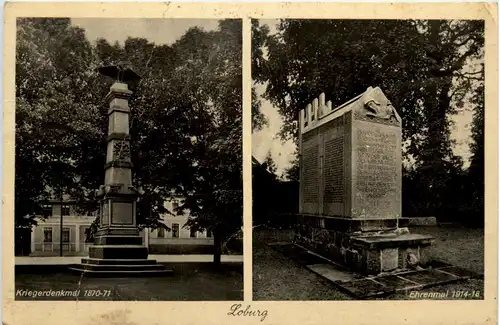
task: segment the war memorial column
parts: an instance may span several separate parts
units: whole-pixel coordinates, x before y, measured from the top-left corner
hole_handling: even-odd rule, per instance
[[[132,169],[129,124],[130,109],[128,103],[132,93],[128,88],[127,82],[141,79],[138,75],[130,69],[119,66],[107,66],[99,69],[100,73],[115,80],[105,99],[109,103],[108,116],[108,128],[106,162],[104,167],[105,179],[97,192],[97,196],[100,206],[100,219],[99,228],[94,236],[94,245],[89,248],[89,258],[82,259],[82,263],[80,267],[74,269],[91,274],[105,275],[112,273],[119,276],[128,275],[156,275],[168,273],[164,265],[158,264],[153,260],[148,260],[148,248],[143,245],[137,224],[136,203],[140,193],[134,186],[132,180]]]

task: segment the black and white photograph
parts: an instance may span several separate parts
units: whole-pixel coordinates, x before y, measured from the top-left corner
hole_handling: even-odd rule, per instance
[[[242,20],[235,19],[59,18],[26,17],[16,19],[15,62],[15,229],[6,230],[15,232],[15,300],[204,301],[237,301],[243,299],[242,65]]]
[[[253,129],[252,140],[253,252],[253,300],[431,300],[483,300],[485,295],[485,192],[485,24],[483,20],[266,19],[252,21],[252,80]]]

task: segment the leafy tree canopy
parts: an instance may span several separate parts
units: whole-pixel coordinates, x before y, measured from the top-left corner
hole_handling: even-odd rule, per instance
[[[216,31],[206,31],[197,27],[190,28],[181,38],[171,45],[159,45],[142,38],[129,38],[122,44],[111,44],[102,38],[92,44],[87,40],[83,29],[73,26],[69,19],[19,19],[17,27],[16,63],[16,220],[18,224],[34,222],[38,202],[59,193],[67,193],[76,199],[80,208],[95,208],[93,193],[104,181],[105,143],[107,132],[107,104],[103,100],[112,82],[95,72],[98,66],[127,62],[143,78],[129,87],[135,92],[130,102],[131,112],[132,161],[134,165],[134,183],[145,191],[138,204],[138,224],[156,227],[163,213],[177,214],[189,208],[192,218],[188,225],[199,230],[213,227],[218,236],[223,237],[240,228],[242,212],[242,131],[241,20],[221,20]],[[185,195],[185,204],[177,211],[166,211],[163,201],[174,195]]]
[[[437,132],[449,148],[449,116],[462,106],[467,95],[474,87],[473,82],[478,76],[474,72],[464,71],[464,67],[472,61],[482,58],[484,54],[484,24],[480,21],[424,21],[402,20],[281,20],[276,35],[269,35],[267,26],[259,26],[258,21],[253,20],[254,57],[252,61],[254,80],[267,85],[264,96],[277,108],[285,121],[280,134],[283,139],[296,139],[298,112],[324,91],[335,107],[363,92],[370,86],[380,86],[390,99],[403,118],[403,140],[411,140],[407,153],[419,162],[427,140]],[[267,50],[267,57],[263,54],[262,48]],[[437,146],[436,150],[445,150]]]
[[[260,26],[257,20],[252,21],[252,68],[254,81],[265,86],[264,98],[268,99],[278,110],[284,122],[280,135],[283,140],[297,140],[297,124],[299,112],[323,91],[335,107],[362,93],[370,86],[380,86],[403,118],[404,159],[413,162],[411,171],[406,170],[405,177],[412,177],[418,192],[425,193],[418,201],[426,202],[436,210],[448,196],[447,192],[456,181],[451,178],[462,173],[463,160],[452,153],[454,143],[450,135],[452,123],[451,116],[461,109],[474,109],[475,113],[473,132],[473,164],[482,165],[484,132],[482,126],[483,106],[481,99],[484,93],[484,68],[481,64],[484,58],[484,22],[476,20],[302,20],[287,19],[279,21],[276,34],[270,35],[268,26]],[[288,172],[290,180],[297,175],[299,161],[297,158]]]

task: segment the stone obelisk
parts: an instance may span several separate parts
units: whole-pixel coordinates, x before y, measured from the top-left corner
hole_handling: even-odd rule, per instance
[[[82,259],[82,264],[77,269],[92,274],[143,275],[163,274],[167,272],[164,265],[158,264],[153,260],[148,260],[148,249],[142,243],[142,238],[139,233],[136,216],[136,204],[139,193],[132,183],[132,169],[129,128],[129,120],[130,110],[128,102],[133,92],[128,89],[128,82],[140,79],[138,75],[130,69],[119,66],[109,66],[99,68],[99,72],[103,75],[114,79],[115,81],[105,99],[109,103],[108,116],[108,130],[104,185],[101,185],[97,193],[100,206],[100,221],[99,228],[94,236],[94,245],[89,248],[89,258]]]

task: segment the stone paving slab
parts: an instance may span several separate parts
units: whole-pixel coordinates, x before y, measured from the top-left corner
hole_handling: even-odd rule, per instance
[[[437,261],[432,262],[429,267],[421,270],[403,271],[375,276],[365,277],[330,263],[328,261],[302,248],[296,246],[290,243],[274,243],[268,245],[279,251],[284,255],[296,261],[311,271],[331,281],[343,291],[359,299],[365,299],[379,297],[403,291],[420,289],[475,278],[482,278],[482,275],[465,269]]]
[[[356,280],[345,282],[335,282],[339,287],[348,293],[358,298],[365,298],[387,294],[392,292],[391,288],[383,285],[377,282],[370,278],[364,278]]]
[[[376,282],[383,284],[384,286],[396,288],[396,292],[398,288],[406,288],[414,286],[414,287],[418,287],[422,286],[418,283],[413,282],[401,276],[397,275],[388,275],[390,276],[385,276],[376,278]]]
[[[322,264],[317,264],[309,265],[305,266],[312,271],[326,278],[331,281],[336,282],[334,281],[348,282],[360,277],[356,274],[345,270],[342,270],[335,266],[327,263]]]
[[[439,269],[422,270],[409,272],[401,272],[390,275],[385,275],[366,278],[372,281],[378,283],[381,287],[367,281],[360,281],[360,280],[345,282],[338,281],[334,283],[345,291],[360,299],[364,299],[377,297],[403,291],[414,290],[452,283],[472,278],[469,271],[457,267],[453,267],[454,274],[443,272]],[[459,276],[463,273],[467,274],[467,276]]]
[[[420,284],[424,286],[425,285],[431,284],[435,282],[440,284],[456,280],[458,280],[460,277],[454,275],[441,272],[435,269],[430,269],[432,270],[428,270],[416,271],[411,273],[407,273],[402,275],[404,278],[416,283]]]

